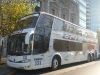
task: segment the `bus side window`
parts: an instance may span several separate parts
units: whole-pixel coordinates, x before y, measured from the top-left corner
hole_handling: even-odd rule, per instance
[[[63,49],[61,50],[65,51],[69,51],[69,41],[63,40],[62,43],[62,47]]]
[[[62,50],[62,40],[54,39],[54,49],[57,51],[61,52]]]
[[[70,51],[76,51],[76,42],[74,42],[70,41],[69,43]]]

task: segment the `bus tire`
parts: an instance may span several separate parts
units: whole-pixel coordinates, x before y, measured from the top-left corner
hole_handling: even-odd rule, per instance
[[[55,57],[53,57],[51,69],[53,70],[57,70],[60,65],[58,64],[60,63],[56,55]]]
[[[87,61],[90,62],[91,60],[91,56],[92,55],[88,54]]]
[[[92,54],[91,61],[94,61],[95,57],[94,58],[94,54]]]

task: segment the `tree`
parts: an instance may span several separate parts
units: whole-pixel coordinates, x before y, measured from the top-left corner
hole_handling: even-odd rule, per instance
[[[0,29],[0,35],[2,32],[3,37],[4,36],[11,34],[14,30],[16,30],[15,26],[19,19],[24,16],[29,14],[33,13],[32,8],[35,8],[36,5],[35,4],[31,5],[33,4],[29,4],[28,0],[16,0],[16,2],[13,0],[8,0],[4,1],[5,0],[0,0],[0,13],[0,17],[2,16],[1,12],[2,10],[3,15],[3,19],[0,18],[0,22],[1,20],[0,24],[1,22],[0,26],[1,24]],[[0,65],[1,63],[1,46],[0,48]],[[1,3],[2,1],[6,2],[8,4],[3,3],[4,4]],[[2,7],[1,5],[2,4]]]
[[[32,8],[31,10],[31,6],[35,7],[35,4],[32,5],[30,4],[29,3],[27,0],[21,1],[23,0],[20,0],[20,2],[9,1],[8,4],[2,6],[2,9],[4,16],[2,20],[2,25],[0,29],[3,29],[1,30],[0,31],[1,32],[2,32],[4,36],[7,35],[11,34],[14,30],[16,30],[15,26],[19,19],[24,16],[29,14],[33,13]]]

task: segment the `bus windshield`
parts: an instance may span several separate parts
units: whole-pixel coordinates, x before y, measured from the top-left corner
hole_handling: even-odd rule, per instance
[[[30,55],[31,54],[31,50],[29,44],[25,44],[25,37],[26,33],[22,33],[22,34],[13,35],[8,38],[8,55],[18,55],[16,56],[25,55]]]
[[[32,16],[28,16],[23,18],[17,23],[16,28],[19,29],[34,28],[35,27],[38,17],[39,16],[34,16],[33,14]]]

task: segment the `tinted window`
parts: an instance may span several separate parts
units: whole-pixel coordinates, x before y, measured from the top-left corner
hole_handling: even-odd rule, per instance
[[[82,51],[82,43],[73,42],[71,41],[61,40],[55,39],[54,42],[54,49],[57,51]]]
[[[35,33],[40,35],[44,35],[44,28],[38,28],[37,26]]]
[[[49,41],[50,41],[51,29],[52,29],[53,19],[55,19],[52,16],[49,16],[49,15],[43,14],[39,17],[39,20],[36,27],[36,30],[35,31],[36,34],[35,34],[35,39],[34,42],[35,44],[34,44],[34,50],[33,50],[33,53],[43,53],[43,52],[46,52],[48,49],[49,48]],[[43,44],[41,45],[41,51],[40,51],[40,49],[38,49],[36,50],[36,48],[35,48],[36,46],[35,45],[38,45],[40,42],[37,43],[37,41],[36,40],[37,38],[36,38],[37,35],[38,37],[43,37],[41,39],[42,41],[41,43]],[[38,47],[39,48],[39,47]],[[41,52],[42,51],[42,52]]]
[[[78,43],[77,41],[76,46],[76,51],[82,51],[82,43]]]
[[[49,28],[45,28],[44,31],[44,50],[47,51],[49,47],[50,36],[51,34],[51,29]]]
[[[30,55],[31,53],[31,47],[27,44],[25,44],[25,39],[26,33],[22,33],[24,34],[11,35],[13,36],[9,37],[8,42],[8,51],[9,49],[8,54],[13,55]]]
[[[69,41],[64,41],[63,39],[62,44],[62,48],[63,46],[62,50],[65,51],[69,51]]]
[[[70,51],[76,51],[76,42],[72,42],[70,41],[69,43]]]
[[[62,51],[62,40],[59,40],[55,39],[54,42],[54,49],[57,51]]]
[[[44,51],[43,45],[44,41],[43,40],[43,36],[41,35],[34,35],[34,41],[33,52],[34,54],[43,53]]]
[[[54,17],[44,14],[42,14],[39,19],[38,24],[37,22],[37,27],[41,27],[52,28],[52,24],[53,24]]]
[[[69,41],[61,40],[55,39],[54,42],[54,49],[57,51],[69,51]]]
[[[19,29],[32,28],[34,28],[36,24],[38,17],[39,16],[31,16],[33,17],[29,17],[21,20],[16,24],[16,28]]]

